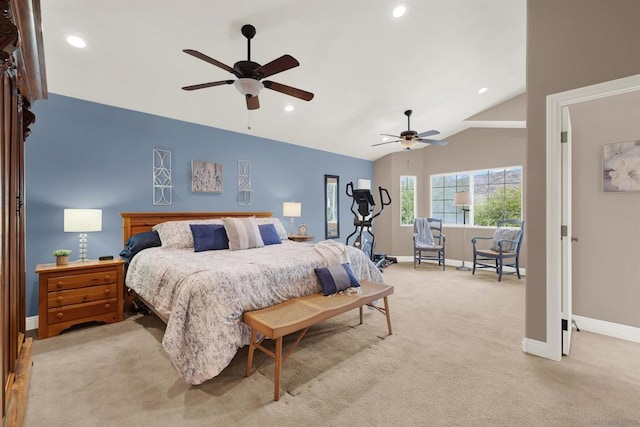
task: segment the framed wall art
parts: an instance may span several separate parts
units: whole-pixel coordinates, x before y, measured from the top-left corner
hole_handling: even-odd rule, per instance
[[[198,161],[192,161],[192,192],[206,192],[221,193],[223,189],[223,165],[220,163],[213,163]]]
[[[603,148],[603,192],[621,192],[640,191],[640,140],[634,141],[605,144]]]

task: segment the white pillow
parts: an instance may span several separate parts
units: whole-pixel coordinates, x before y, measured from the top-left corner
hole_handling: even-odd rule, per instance
[[[194,242],[190,224],[222,224],[222,219],[203,219],[201,220],[170,221],[158,224],[152,227],[152,230],[158,232],[163,248],[176,248],[174,249],[190,248],[194,248]]]
[[[279,218],[268,217],[270,218],[256,218],[258,225],[269,224],[274,224],[277,233],[282,242],[288,240],[288,232],[282,224]]]
[[[258,223],[255,217],[237,218],[228,217],[222,219],[225,230],[229,239],[229,248],[232,250],[240,250],[244,249],[264,247],[264,243],[260,233]]]

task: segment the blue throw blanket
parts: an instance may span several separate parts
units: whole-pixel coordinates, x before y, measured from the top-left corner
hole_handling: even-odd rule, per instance
[[[415,218],[414,226],[415,246],[418,247],[428,248],[432,248],[436,246],[433,235],[428,222],[426,218]]]

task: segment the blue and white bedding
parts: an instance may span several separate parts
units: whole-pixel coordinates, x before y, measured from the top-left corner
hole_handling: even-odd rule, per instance
[[[199,384],[218,375],[231,361],[239,348],[250,343],[250,329],[241,322],[243,312],[277,304],[291,298],[322,292],[321,286],[314,272],[315,268],[348,261],[358,279],[382,283],[382,274],[361,250],[331,241],[310,244],[285,241],[278,244],[244,250],[220,250],[196,252],[192,249],[155,247],[143,250],[132,259],[127,272],[126,285],[151,304],[158,313],[169,320],[162,343],[170,358],[188,384]]]

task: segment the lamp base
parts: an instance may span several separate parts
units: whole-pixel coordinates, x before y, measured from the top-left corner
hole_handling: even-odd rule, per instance
[[[471,271],[471,269],[470,268],[465,266],[465,262],[463,261],[461,266],[456,267],[456,270],[461,271]]]

